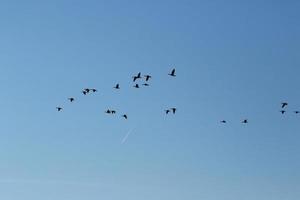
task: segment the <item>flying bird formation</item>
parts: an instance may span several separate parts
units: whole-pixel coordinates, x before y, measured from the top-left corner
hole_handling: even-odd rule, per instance
[[[142,84],[141,85],[146,87],[150,86],[149,81],[150,83],[150,79],[152,79],[152,76],[148,74],[142,76],[142,73],[140,72],[133,76],[132,75],[132,79],[134,83],[133,87],[137,89],[141,88],[140,87],[140,84],[136,81],[144,79],[145,82]],[[85,96],[89,94],[97,92],[98,90],[94,88],[86,88],[82,90],[81,93]],[[173,107],[166,110],[165,109],[166,114],[169,114],[170,112],[173,114],[175,114],[177,110],[178,109]],[[108,109],[104,111],[107,114],[114,115],[118,112],[116,110]],[[172,69],[172,70],[168,75],[172,77],[175,77],[175,69]],[[119,83],[117,83],[113,88],[117,90],[120,90],[121,88]],[[120,116],[126,120],[128,119],[128,115],[127,114],[123,114]],[[73,97],[69,97],[68,100],[71,103],[75,101],[75,98]],[[57,111],[59,112],[63,110],[63,108],[61,107],[56,107]]]
[[[285,108],[289,105],[287,102],[282,102],[281,105],[282,110],[279,111],[283,116],[286,112],[287,114],[287,111],[282,109]],[[243,124],[247,124],[248,123],[248,119],[246,119],[242,121]],[[300,111],[297,110],[292,113],[299,114],[300,112]],[[227,121],[225,120],[221,120],[220,123],[227,123]]]
[[[288,111],[282,109],[286,108],[289,104],[286,102],[282,102],[281,105],[282,110],[278,111],[282,114],[284,114]],[[293,112],[296,114],[299,114],[299,111],[297,110]]]
[[[140,84],[136,81],[138,80],[142,80],[144,77],[145,81],[142,85],[145,86],[150,86],[149,82],[152,77],[152,76],[147,74],[142,76],[141,72],[140,72],[133,76],[132,75],[132,79],[134,83],[133,87],[137,89],[138,89],[140,88]],[[88,95],[88,94],[97,92],[98,90],[94,88],[86,88],[81,91],[84,96]],[[282,102],[281,105],[281,109],[279,112],[283,115],[287,113],[286,109],[288,106],[289,105],[288,102]],[[177,112],[177,108],[173,107],[169,108],[164,110],[164,111],[166,115],[172,114],[176,114]],[[107,114],[114,115],[118,112],[116,110],[108,109],[104,112]],[[167,74],[171,77],[176,77],[176,70],[174,69],[172,69],[170,73]],[[120,90],[121,88],[119,83],[117,83],[113,88],[117,90]],[[244,119],[240,122],[243,124],[247,124],[249,123],[248,119]],[[128,119],[128,115],[126,114],[119,115],[126,120]],[[59,112],[60,112],[64,109],[63,108],[59,106],[55,109]],[[71,103],[75,101],[75,98],[73,97],[68,98],[68,99]],[[227,120],[224,119],[220,121],[220,123],[225,124],[227,123]],[[299,115],[300,111],[296,110],[295,109],[294,113]]]

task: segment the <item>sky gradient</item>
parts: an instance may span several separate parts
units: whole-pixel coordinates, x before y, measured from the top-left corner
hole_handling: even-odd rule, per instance
[[[13,200],[79,200],[83,199],[96,200],[155,200],[160,199],[187,200],[254,200],[294,200],[300,198],[300,115],[293,114],[293,110],[300,110],[300,86],[299,81],[300,67],[300,1],[216,1],[114,1],[78,0],[28,1],[1,0],[0,5],[0,110],[0,199]],[[133,89],[131,76],[139,72],[152,75],[151,88]],[[98,88],[98,93],[84,97],[80,92],[85,87]],[[177,114],[166,116],[163,109],[175,106],[179,109]],[[279,114],[281,101],[289,102],[286,115]],[[108,108],[117,109],[117,116],[108,116],[103,112]],[[172,78],[167,75],[173,67],[177,69],[177,78]],[[124,121],[119,115],[127,112],[129,119]],[[66,100],[72,95],[76,100],[72,105]],[[57,113],[55,106],[64,106],[63,112]],[[117,91],[112,88],[119,82],[122,90]],[[244,118],[249,118],[249,125],[240,124]],[[218,122],[224,119],[229,122],[225,125]]]

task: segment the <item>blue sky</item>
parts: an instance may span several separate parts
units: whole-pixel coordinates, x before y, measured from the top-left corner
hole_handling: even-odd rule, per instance
[[[142,1],[37,1],[0,1],[0,100],[1,111],[0,142],[0,198],[10,200],[59,200],[104,199],[113,200],[202,199],[211,200],[254,199],[293,200],[300,197],[300,150],[299,139],[300,117],[291,112],[300,109],[299,74],[300,18],[298,1]],[[151,87],[137,90],[132,87],[131,76],[138,72],[152,75]],[[79,92],[86,87],[96,87],[100,92],[85,97]],[[279,113],[281,101],[289,101],[288,113],[283,116]],[[177,115],[164,116],[163,109],[174,106],[178,108]],[[115,108],[119,114],[115,117],[108,116],[103,113],[108,108]],[[172,78],[167,75],[174,66],[177,70],[177,78]],[[126,112],[130,118],[126,121],[117,116]],[[57,105],[64,106],[64,111],[59,113],[54,110]],[[69,96],[74,96],[76,100],[73,105],[67,102]],[[119,82],[122,90],[116,91],[111,88]],[[249,125],[239,123],[245,118],[249,118]],[[225,118],[228,122],[225,126],[218,122]],[[127,133],[131,133],[126,141],[122,142]]]

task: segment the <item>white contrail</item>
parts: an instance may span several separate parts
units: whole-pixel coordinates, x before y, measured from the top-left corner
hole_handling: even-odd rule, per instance
[[[124,144],[127,140],[130,134],[132,133],[133,129],[133,128],[129,130],[123,139],[121,143],[122,144]]]

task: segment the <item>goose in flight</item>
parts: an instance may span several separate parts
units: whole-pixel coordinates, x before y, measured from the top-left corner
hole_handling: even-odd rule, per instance
[[[279,111],[282,113],[280,114],[283,114],[287,111],[284,110]]]
[[[69,101],[72,102],[75,100],[72,96],[71,98],[68,98]]]
[[[149,86],[149,84],[145,83],[141,85],[145,86]]]
[[[175,114],[177,110],[177,108],[173,108],[169,109],[174,113],[172,114]]]
[[[146,75],[144,76],[146,81],[150,81],[148,80],[152,78],[152,76],[148,75]]]
[[[111,110],[107,109],[109,110],[105,111],[105,113],[110,114],[111,114]]]
[[[141,78],[141,72],[139,72],[137,76],[133,76],[132,79],[133,77],[133,82],[137,81],[136,80]]]
[[[116,114],[116,111],[115,110],[111,110],[111,114]]]
[[[288,107],[288,103],[286,102],[282,102],[284,103],[280,103],[282,104],[282,108],[286,107],[287,105]]]
[[[97,92],[97,89],[90,89],[93,93]]]
[[[166,114],[169,114],[170,110],[165,110]]]
[[[125,114],[121,116],[125,119],[128,119],[127,115]]]
[[[113,88],[117,89],[121,89],[120,88],[119,84],[115,84],[117,85]]]
[[[89,93],[91,89],[87,88],[86,88],[83,90],[87,92],[85,93]]]
[[[83,95],[87,95],[87,92],[84,90],[82,91]]]
[[[56,108],[58,112],[62,110],[64,108],[58,107],[56,107]]]
[[[139,88],[139,85],[137,84],[132,87]]]
[[[176,76],[175,71],[175,69],[173,69],[170,74],[167,74],[174,77]]]
[[[222,123],[227,123],[226,120],[221,120],[223,121],[219,121]]]
[[[246,124],[247,122],[248,124],[248,120],[246,119],[241,122]]]
[[[295,114],[299,114],[300,112],[300,111],[294,111]]]

